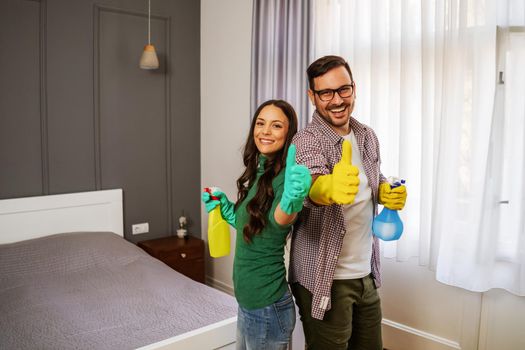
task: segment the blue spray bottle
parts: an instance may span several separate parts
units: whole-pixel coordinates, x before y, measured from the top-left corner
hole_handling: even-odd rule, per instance
[[[385,241],[391,241],[399,239],[403,231],[403,224],[400,218],[397,210],[392,210],[384,207],[380,214],[375,217],[373,221],[372,227],[372,231],[374,235],[381,239]],[[403,185],[406,181],[395,178],[389,177],[388,181],[391,187],[394,188]]]

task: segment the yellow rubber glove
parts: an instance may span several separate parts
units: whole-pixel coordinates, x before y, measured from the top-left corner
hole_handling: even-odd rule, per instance
[[[393,188],[392,189],[388,182],[384,182],[379,185],[379,193],[378,195],[379,203],[384,205],[387,208],[393,210],[400,210],[404,208],[407,196],[406,187],[403,185]]]
[[[358,191],[359,181],[359,169],[351,164],[352,156],[352,150],[351,143],[345,139],[342,146],[342,156],[340,161],[335,165],[331,174],[318,176],[311,187],[309,194],[310,199],[314,202],[320,205],[341,204],[352,204]]]

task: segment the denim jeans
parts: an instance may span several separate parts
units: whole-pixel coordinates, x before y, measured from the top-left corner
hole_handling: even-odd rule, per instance
[[[237,332],[237,337],[236,350],[286,350],[296,321],[295,306],[291,293],[287,290],[281,299],[273,304],[259,309],[248,310],[239,305],[238,311]]]

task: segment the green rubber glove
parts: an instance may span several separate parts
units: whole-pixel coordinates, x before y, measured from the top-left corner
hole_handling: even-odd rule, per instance
[[[352,156],[352,152],[351,143],[345,139],[342,146],[342,156],[340,161],[335,165],[331,174],[319,176],[314,182],[310,190],[309,196],[312,201],[320,205],[343,204],[352,204],[358,191],[359,181],[359,169],[351,164]]]
[[[281,199],[280,206],[283,211],[289,215],[301,211],[303,205],[304,199],[308,194],[311,184],[311,175],[307,167],[303,165],[298,165],[296,162],[296,145],[290,145],[287,155],[286,162],[284,186],[284,191]]]
[[[225,193],[220,190],[216,188],[212,190],[212,194],[207,202],[205,202],[206,206],[206,209],[208,212],[214,209],[220,203],[220,209],[221,215],[231,226],[235,227],[236,219],[234,203],[230,202],[227,197]],[[216,197],[218,199],[213,199],[212,196]],[[204,202],[204,193],[202,196]],[[213,202],[219,202],[217,203],[211,203]],[[208,211],[208,207],[210,210]]]
[[[220,201],[211,199],[211,195],[206,191],[203,191],[201,195],[201,199],[204,204],[205,204],[205,208],[208,214],[209,213],[216,207],[216,206],[220,204]]]

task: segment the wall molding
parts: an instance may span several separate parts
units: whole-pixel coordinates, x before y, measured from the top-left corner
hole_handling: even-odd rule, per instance
[[[97,190],[101,190],[102,187],[101,182],[101,147],[100,124],[100,81],[99,77],[100,73],[99,61],[100,57],[100,51],[99,47],[100,25],[99,21],[101,12],[103,8],[95,3],[93,14],[93,106],[94,148],[95,185]]]
[[[95,168],[96,189],[103,190],[102,167],[101,123],[100,102],[100,17],[103,12],[129,16],[141,17],[147,19],[149,13],[103,6],[94,3],[93,14],[93,41],[94,45],[93,56],[93,113]],[[164,69],[165,116],[164,115],[165,135],[165,147],[166,157],[165,161],[166,177],[166,192],[167,226],[168,233],[174,231],[173,195],[172,190],[173,186],[172,152],[171,109],[171,87],[170,70],[167,63],[170,62],[171,52],[170,44],[171,40],[171,17],[155,15],[151,15],[151,19],[159,20],[164,22],[165,45],[166,51],[164,55],[158,57],[161,64],[161,69]],[[140,54],[141,47],[137,47],[137,54]]]
[[[171,57],[171,48],[170,44],[171,40],[171,17],[157,17],[165,21],[165,43],[166,53],[164,59],[165,96],[166,106],[165,104],[166,116],[166,173],[167,189],[166,193],[167,197],[168,221],[167,225],[169,232],[174,232],[174,228],[176,227],[175,220],[175,216],[173,213],[173,206],[174,196],[172,183],[173,179],[172,153],[173,141],[172,143],[171,116],[171,70],[169,67],[168,62],[172,62],[169,58]],[[160,63],[162,64],[162,58]]]
[[[40,69],[40,120],[41,142],[42,195],[50,194],[49,158],[48,135],[48,121],[47,98],[47,27],[47,0],[38,1],[40,7],[39,22],[39,35],[40,55],[39,59]]]
[[[94,45],[93,56],[93,89],[94,133],[96,185],[97,190],[102,190],[101,150],[100,123],[100,31],[100,13],[105,12],[148,18],[148,14],[141,12],[109,7],[94,4],[93,17],[93,41]],[[165,22],[166,54],[164,62],[165,68],[165,81],[166,111],[165,118],[167,127],[171,125],[170,115],[171,99],[171,86],[169,77],[170,73],[166,63],[170,61],[170,48],[169,43],[171,42],[170,17],[151,15],[151,18],[161,20]],[[169,173],[167,177],[168,182],[167,187],[168,193],[170,193],[172,172],[171,167],[171,132],[166,133],[166,144],[167,158],[169,161],[166,165]],[[171,213],[171,195],[167,207]],[[173,219],[168,226],[171,228]]]
[[[436,343],[442,345],[448,349],[454,349],[461,350],[462,348],[458,342],[435,335],[394,321],[388,319],[382,318],[382,325],[388,327],[392,328],[394,331],[411,334],[423,339],[424,340],[431,343]]]
[[[429,333],[385,318],[382,318],[382,324],[384,327],[388,327],[394,331],[402,335],[407,336],[407,333],[411,335],[419,338],[424,342],[437,344],[441,345],[445,349],[450,349],[461,350],[462,348],[458,342]],[[233,296],[234,294],[233,287],[218,280],[206,274],[206,284],[211,287],[215,288]]]

